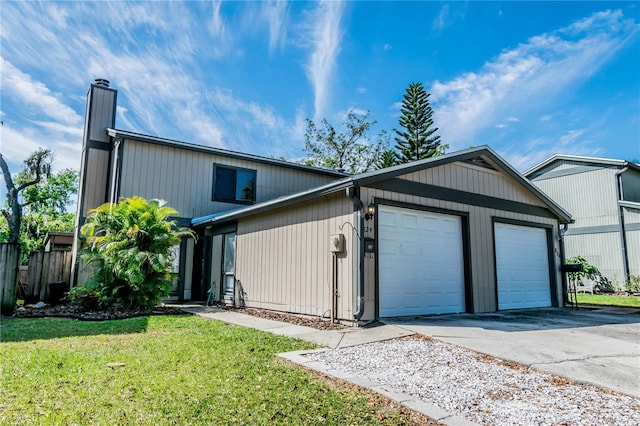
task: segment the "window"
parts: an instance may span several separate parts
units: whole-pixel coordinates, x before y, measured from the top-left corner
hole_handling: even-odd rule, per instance
[[[255,202],[256,174],[255,170],[230,167],[226,166],[214,165],[213,176],[213,189],[212,200],[237,203],[244,203],[249,204]]]

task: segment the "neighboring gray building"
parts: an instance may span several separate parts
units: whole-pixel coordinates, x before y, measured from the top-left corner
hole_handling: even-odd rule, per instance
[[[572,214],[575,222],[566,232],[564,238],[567,258],[580,255],[600,270],[602,274],[618,286],[622,286],[629,275],[640,275],[640,165],[628,161],[567,155],[555,155],[523,173],[532,182]]]
[[[115,92],[100,80],[90,88],[79,197],[78,225],[82,224],[88,209],[125,195],[164,199],[180,212],[179,223],[191,226],[199,236],[198,244],[184,240],[176,267],[176,297],[182,300],[205,300],[211,288],[213,301],[293,313],[331,317],[343,322],[355,324],[391,316],[491,311],[527,307],[562,306],[566,295],[559,234],[563,226],[571,222],[570,215],[489,148],[485,146],[354,176],[241,153],[201,146],[114,129]]]

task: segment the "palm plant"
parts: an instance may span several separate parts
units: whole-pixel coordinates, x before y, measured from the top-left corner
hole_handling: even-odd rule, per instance
[[[162,200],[146,200],[140,197],[122,198],[118,204],[106,203],[91,211],[81,231],[86,240],[86,244],[81,253],[81,259],[96,266],[88,284],[98,289],[107,305],[124,305],[132,307],[152,307],[169,294],[171,286],[170,273],[172,266],[170,254],[172,246],[180,243],[182,237],[195,237],[194,232],[186,228],[177,228],[175,223],[171,218],[179,214]]]

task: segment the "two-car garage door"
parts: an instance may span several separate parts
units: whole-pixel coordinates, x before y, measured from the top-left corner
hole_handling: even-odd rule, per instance
[[[378,305],[380,317],[465,312],[465,284],[462,221],[460,216],[389,206],[380,205],[378,209],[378,252],[379,258]],[[495,222],[494,227],[495,257],[498,309],[509,309],[551,306],[551,294],[547,232],[544,228],[533,227]],[[482,253],[484,262],[491,262],[492,258],[489,253]]]
[[[464,271],[461,219],[459,216],[448,215],[417,210],[380,205],[378,209],[379,259],[379,317],[465,312]]]

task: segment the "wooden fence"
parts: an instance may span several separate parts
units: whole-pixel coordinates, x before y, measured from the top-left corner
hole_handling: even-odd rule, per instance
[[[36,301],[49,301],[49,284],[55,282],[65,282],[67,285],[66,291],[68,291],[70,279],[72,263],[72,251],[59,251],[45,252],[39,251],[30,253],[25,292],[25,300]]]
[[[18,268],[20,257],[20,246],[16,244],[0,243],[0,312],[4,315],[8,316],[13,314],[15,308],[18,276]]]

